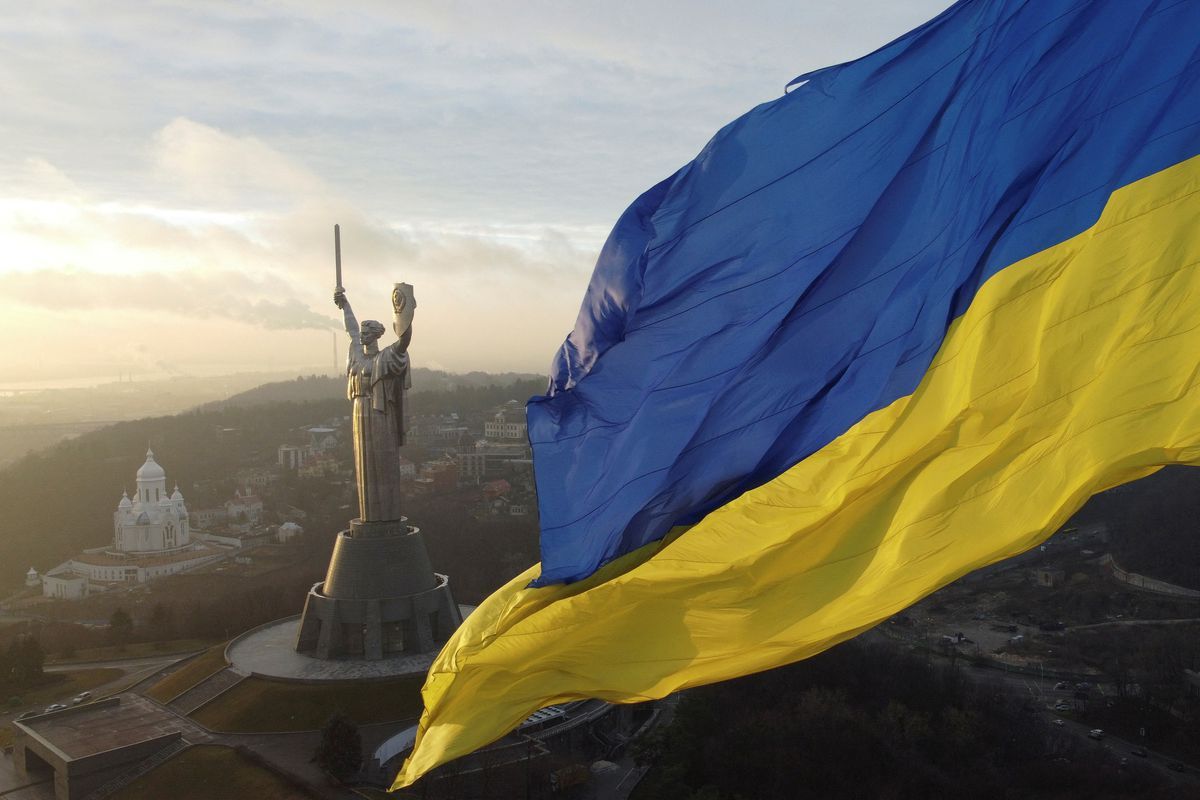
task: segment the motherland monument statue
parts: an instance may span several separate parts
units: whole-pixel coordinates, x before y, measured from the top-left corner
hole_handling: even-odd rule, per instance
[[[346,330],[351,339],[348,354],[348,397],[353,403],[352,423],[354,458],[360,517],[363,521],[383,521],[400,519],[402,515],[402,499],[399,470],[400,447],[405,443],[405,392],[412,385],[407,350],[412,334],[412,320],[416,305],[412,286],[406,283],[395,283],[392,294],[394,314],[393,328],[399,339],[381,350],[377,342],[385,332],[384,326],[376,320],[365,320],[359,325],[343,290],[339,286],[334,295],[334,303],[343,311]]]
[[[310,589],[296,640],[296,651],[322,659],[347,658],[379,659],[429,653],[461,624],[461,613],[450,592],[448,577],[433,572],[421,533],[403,514],[403,493],[400,472],[400,448],[405,442],[405,399],[412,382],[408,350],[416,304],[412,285],[395,282],[391,294],[395,342],[380,348],[379,343],[387,328],[375,319],[358,322],[342,285],[340,229],[335,225],[336,282],[333,302],[343,313],[346,330],[350,337],[347,368],[347,393],[353,409],[352,433],[359,516],[337,538],[325,580]]]

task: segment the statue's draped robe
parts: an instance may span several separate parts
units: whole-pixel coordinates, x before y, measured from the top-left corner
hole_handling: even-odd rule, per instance
[[[353,402],[353,441],[360,510],[359,515],[363,521],[397,520],[402,517],[399,464],[399,449],[405,442],[404,413],[405,392],[411,385],[408,354],[404,351],[408,336],[370,356],[352,352],[349,367],[348,396]]]

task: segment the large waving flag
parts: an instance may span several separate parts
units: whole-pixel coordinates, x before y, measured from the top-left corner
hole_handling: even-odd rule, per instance
[[[586,696],[631,703],[802,659],[854,635],[964,574],[1039,544],[1092,494],[1168,465],[1200,459],[1200,0],[968,0],[864,59],[801,76],[790,92],[725,126],[694,161],[641,196],[619,220],[602,253],[574,330],[555,359],[549,392],[527,406],[541,514],[543,563],[492,595],[463,625],[430,669],[418,742],[396,786],[501,736],[539,706]]]

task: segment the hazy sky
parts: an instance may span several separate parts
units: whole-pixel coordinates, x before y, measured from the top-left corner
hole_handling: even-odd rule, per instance
[[[414,283],[419,307],[411,352],[417,365],[454,370],[543,371],[574,320],[596,254],[612,223],[632,198],[691,159],[722,124],[781,93],[786,82],[804,71],[861,56],[941,11],[949,0],[794,0],[790,2],[323,2],[9,2],[0,32],[0,384],[93,376],[195,374],[260,369],[330,370],[345,341],[333,302],[332,223],[342,224],[344,281],[359,318],[390,319],[388,290],[393,280]]]

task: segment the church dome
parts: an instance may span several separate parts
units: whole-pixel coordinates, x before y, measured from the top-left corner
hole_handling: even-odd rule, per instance
[[[179,489],[178,484],[176,484],[173,492],[170,498],[173,501],[183,501],[183,497]]]
[[[118,508],[120,510],[127,510],[132,508],[132,503],[127,493],[128,492],[123,492],[123,496],[119,503]]]
[[[146,455],[146,461],[137,472],[137,481],[149,481],[165,479],[165,470],[155,461],[153,451],[148,449]]]

